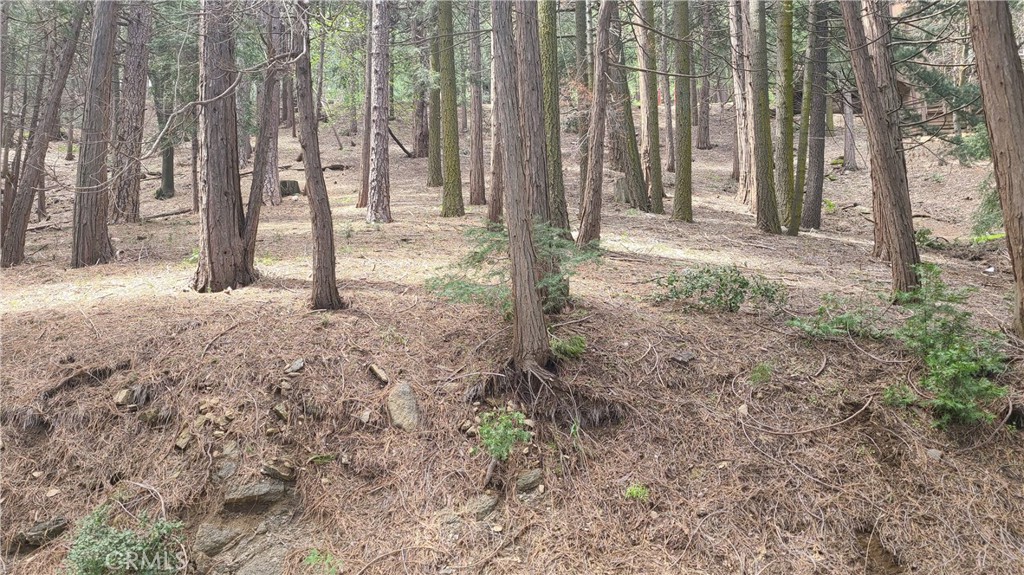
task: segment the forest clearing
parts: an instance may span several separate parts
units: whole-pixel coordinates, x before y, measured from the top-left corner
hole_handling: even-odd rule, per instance
[[[3,67],[4,201],[0,399],[0,572],[24,574],[210,573],[223,575],[412,573],[1015,574],[1024,566],[1024,340],[1020,331],[1024,178],[1011,122],[986,132],[985,114],[1024,113],[1024,103],[984,85],[987,64],[974,54],[961,88],[973,82],[975,102],[944,93],[949,122],[932,131],[905,107],[888,113],[903,182],[880,180],[878,118],[869,97],[851,99],[865,81],[847,46],[850,8],[838,2],[413,1],[315,2],[135,1],[60,4],[3,2]],[[1022,37],[1020,3],[862,2],[898,36],[920,21],[937,45],[972,42],[990,21],[974,4],[1005,8],[1010,41]],[[804,63],[825,60],[839,68],[801,115],[800,97],[783,113],[775,45],[759,70],[771,72],[771,115],[755,84],[736,89],[737,69],[758,77],[757,49],[734,51],[735,31],[756,38],[766,10],[772,43],[784,36],[787,5],[798,64],[789,87],[803,85]],[[103,41],[115,48],[96,85],[119,86],[121,102],[90,88]],[[133,63],[133,29],[143,23],[150,35],[148,61]],[[36,138],[9,102],[30,110],[56,137]],[[811,29],[828,15],[827,56],[815,60]],[[685,63],[660,57],[681,36],[694,52]],[[46,28],[48,50],[8,34]],[[132,116],[132,70],[141,70],[141,112]],[[956,80],[960,68],[941,68],[955,49],[931,53],[940,73]],[[889,48],[866,17],[870,49]],[[683,77],[696,78],[698,90],[679,99]],[[1024,83],[1019,56],[1004,74]],[[788,121],[790,158],[777,155]],[[967,147],[982,139],[994,158]],[[117,37],[102,41],[101,18]],[[544,66],[528,67],[532,45]],[[658,35],[658,58],[643,61]]]

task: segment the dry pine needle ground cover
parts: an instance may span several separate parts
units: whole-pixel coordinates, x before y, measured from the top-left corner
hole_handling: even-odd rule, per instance
[[[59,516],[75,521],[105,502],[116,501],[124,512],[166,513],[194,528],[220,514],[225,491],[258,478],[263,462],[282,457],[298,463],[298,505],[272,530],[287,573],[318,572],[301,562],[310,548],[332,553],[345,573],[989,573],[1020,573],[1024,562],[1024,448],[1019,433],[998,425],[936,432],[926,412],[883,406],[882,389],[918,377],[922,366],[884,341],[809,341],[784,324],[789,314],[811,314],[823,293],[869,298],[888,289],[888,267],[870,258],[870,222],[851,204],[870,205],[868,175],[859,171],[826,183],[826,195],[838,208],[825,214],[823,230],[793,238],[761,235],[729,186],[730,147],[695,152],[695,224],[684,225],[608,203],[604,219],[606,256],[573,279],[574,304],[552,320],[555,336],[585,335],[588,348],[581,359],[560,363],[559,379],[618,416],[577,428],[563,418],[537,417],[536,437],[495,473],[496,509],[480,520],[465,510],[479,494],[488,459],[459,427],[489,405],[474,406],[465,396],[505,362],[511,334],[497,310],[443,302],[424,291],[423,283],[470,249],[461,232],[482,222],[483,207],[458,220],[438,218],[439,190],[425,188],[425,160],[410,160],[392,149],[393,225],[368,226],[353,206],[359,169],[327,172],[338,248],[338,280],[352,308],[327,314],[308,311],[310,234],[304,197],[264,210],[257,265],[264,275],[255,285],[228,293],[198,294],[187,290],[199,218],[189,215],[111,228],[120,260],[84,270],[66,270],[71,200],[67,192],[54,192],[51,226],[29,233],[30,263],[3,274],[2,474],[3,541],[35,523]],[[696,312],[681,305],[655,304],[652,279],[698,263],[732,263],[786,284],[791,298],[782,314]],[[965,236],[985,167],[938,166],[923,156],[909,158],[915,211],[938,236]],[[992,329],[1005,317],[1010,283],[1005,249],[980,254],[973,261],[926,249],[924,259],[942,264],[948,283],[979,287],[970,304],[978,320]],[[425,423],[416,433],[394,429],[383,406],[389,389],[367,371],[371,363],[416,390]],[[30,553],[4,553],[3,564],[12,573],[57,573],[74,530]],[[144,215],[190,205],[186,165],[179,164],[179,198],[143,204]],[[541,468],[544,488],[524,495],[514,489],[518,473]],[[358,166],[358,147],[325,151],[325,161]],[[135,412],[114,404],[121,389],[133,389],[146,407]],[[576,159],[566,154],[570,206],[576,205]],[[1020,363],[1003,380],[1021,402]],[[282,163],[293,160],[298,144],[282,131]],[[714,142],[727,142],[727,116],[716,115]],[[236,451],[234,474],[222,479],[224,451]],[[649,488],[646,502],[624,497],[631,484]],[[255,531],[260,520],[234,514],[226,519]],[[290,378],[284,368],[301,357],[305,368]],[[52,151],[56,172],[74,170]],[[296,162],[281,177],[303,179]],[[829,159],[842,152],[836,139],[829,142]],[[174,447],[185,431],[185,450]]]

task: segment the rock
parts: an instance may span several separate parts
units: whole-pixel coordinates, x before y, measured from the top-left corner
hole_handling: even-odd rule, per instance
[[[47,498],[51,498],[56,496],[60,494],[61,490],[57,488],[52,488],[47,491],[45,495]]]
[[[298,196],[301,192],[299,182],[294,180],[281,180],[280,183],[281,197]]]
[[[405,382],[394,387],[387,397],[387,408],[393,424],[400,429],[411,432],[420,426],[420,412],[415,394],[411,386]]]
[[[459,428],[460,432],[465,433],[469,431],[469,429],[473,427],[473,421],[468,419],[461,424]]]
[[[234,487],[225,494],[224,507],[229,509],[250,508],[268,505],[283,500],[289,493],[288,486],[284,482],[273,479],[265,479],[257,482]]]
[[[204,399],[200,402],[199,409],[199,413],[204,414],[209,413],[219,406],[220,402],[219,398],[213,397],[215,398],[208,398]]]
[[[538,487],[541,483],[543,479],[543,471],[540,469],[532,469],[522,473],[517,477],[516,484],[516,488],[518,492],[528,492]]]
[[[289,551],[284,547],[275,545],[266,548],[256,554],[244,565],[236,572],[236,575],[279,575],[286,572],[285,560]]]
[[[290,482],[295,480],[297,470],[295,464],[290,460],[283,458],[274,458],[262,465],[261,473],[266,476],[283,481]]]
[[[673,361],[684,365],[687,364],[697,357],[695,354],[691,352],[685,351],[671,357],[670,359]]]
[[[153,407],[142,411],[138,413],[139,420],[146,425],[152,428],[162,427],[172,422],[176,416],[176,411],[172,408],[168,407],[158,408]]]
[[[147,390],[140,385],[136,385],[129,388],[122,389],[115,394],[114,399],[115,404],[120,407],[136,408],[144,404],[148,401],[149,397]]]
[[[117,406],[126,406],[132,403],[133,393],[131,389],[122,389],[116,393],[114,397],[114,401]]]
[[[291,374],[300,372],[305,367],[305,363],[303,358],[299,358],[292,362],[285,370],[285,374]]]
[[[943,454],[942,450],[935,449],[929,449],[925,452],[929,458],[937,461],[942,459]]]
[[[241,535],[240,531],[227,526],[205,523],[200,525],[196,533],[193,548],[211,557],[215,556],[227,547]]]
[[[467,513],[473,516],[478,520],[482,520],[494,510],[498,503],[498,496],[491,494],[482,494],[470,500],[467,504],[465,510]]]
[[[192,435],[190,431],[186,428],[181,431],[175,440],[174,447],[180,450],[185,450],[188,446],[191,440]]]
[[[369,423],[372,415],[372,411],[368,409],[352,414],[352,417],[360,421],[364,425]]]
[[[218,463],[213,473],[214,478],[218,481],[223,481],[234,475],[237,470],[238,464],[233,458],[231,459],[226,459]]]
[[[278,417],[282,421],[287,423],[289,420],[289,412],[287,407],[284,402],[280,402],[273,407],[272,411],[274,415]]]
[[[38,547],[57,537],[67,530],[69,523],[64,517],[57,517],[48,521],[37,523],[25,531],[19,532],[15,535],[14,540],[18,545],[25,545]]]
[[[368,368],[371,374],[383,384],[386,385],[390,383],[390,379],[387,373],[380,367],[375,364],[370,364]]]

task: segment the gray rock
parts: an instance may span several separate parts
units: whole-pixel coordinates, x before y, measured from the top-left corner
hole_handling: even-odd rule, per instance
[[[236,473],[238,465],[237,461],[233,458],[225,458],[217,463],[213,473],[214,478],[218,481],[223,481],[231,477]]]
[[[300,358],[294,361],[285,369],[285,373],[288,374],[297,373],[303,370],[305,365],[304,359]]]
[[[285,572],[284,565],[287,554],[287,550],[284,546],[272,545],[262,550],[254,556],[237,571],[237,575],[279,575]]]
[[[199,526],[195,538],[193,548],[211,557],[215,556],[226,548],[240,536],[241,532],[228,526],[205,523]]]
[[[482,520],[494,510],[498,503],[498,496],[490,494],[482,494],[470,500],[467,504],[465,509],[467,513],[473,516],[478,520]]]
[[[14,538],[16,542],[22,545],[35,546],[40,546],[62,534],[69,526],[68,521],[62,517],[56,517],[56,518],[36,524],[24,531],[17,533]]]
[[[928,449],[926,452],[927,456],[932,459],[937,461],[941,459],[943,455],[943,451],[936,449]]]
[[[420,426],[421,420],[420,412],[415,394],[411,386],[405,382],[395,386],[387,397],[387,408],[393,425],[401,429],[408,431],[416,430]]]
[[[269,477],[283,481],[290,482],[295,480],[297,471],[294,463],[286,458],[274,458],[264,463],[261,470],[262,474]]]
[[[240,510],[268,505],[283,500],[290,493],[287,484],[275,479],[266,479],[258,482],[234,487],[225,494],[224,504],[225,508]]]
[[[538,487],[541,483],[543,479],[543,471],[540,469],[533,469],[524,472],[519,475],[516,481],[516,488],[518,492],[528,492]]]

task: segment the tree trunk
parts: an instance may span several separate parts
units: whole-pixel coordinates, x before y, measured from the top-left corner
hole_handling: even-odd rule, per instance
[[[362,141],[361,168],[361,183],[360,190],[356,205],[357,208],[364,208],[368,206],[369,190],[369,181],[371,144],[372,84],[372,69],[373,35],[368,26],[367,34],[365,61],[365,74]],[[367,1],[367,22],[373,22],[373,1]]]
[[[520,134],[522,139],[527,205],[533,219],[544,222],[549,222],[548,182],[547,177],[547,155],[543,112],[544,106],[539,41],[537,11],[537,4],[532,0],[516,0],[514,8],[516,12],[515,26],[518,76],[516,81],[521,108],[532,112],[520,114]],[[510,147],[514,140],[509,140]]]
[[[525,179],[524,160],[521,145],[508,145],[503,147],[503,179],[505,183],[507,218],[511,267],[514,326],[512,356],[514,368],[521,373],[530,373],[542,369],[550,360],[550,349],[540,296],[536,288],[537,255],[534,248],[532,228],[533,223]],[[498,122],[508,144],[521,142],[520,116],[527,111],[521,110],[518,94],[515,86],[517,77],[515,41],[513,37],[511,3],[503,0],[494,0],[492,4],[492,27],[494,31],[494,52],[496,75],[500,77],[495,103],[498,108]]]
[[[673,95],[669,75],[661,75],[662,87],[662,96],[665,108],[665,122],[667,130],[668,152],[666,171],[675,174],[675,159],[676,155],[675,140],[675,125],[673,119]],[[661,37],[663,71],[670,72],[673,66],[673,55],[670,49],[670,44],[666,36]],[[668,0],[662,0],[662,29],[668,31],[672,29],[672,11]],[[662,211],[654,213],[664,213],[664,207]]]
[[[322,24],[318,34],[318,61],[317,84],[316,96],[315,100],[316,106],[316,120],[318,124],[324,116],[323,109],[323,94],[324,68],[327,32]]]
[[[755,210],[757,226],[760,230],[770,233],[781,233],[779,214],[774,189],[772,158],[771,123],[768,99],[767,35],[765,5],[763,0],[749,0],[750,13],[748,13],[750,24],[749,53],[751,57],[750,81],[749,89],[754,98],[755,109],[753,114],[754,130],[753,154],[756,169],[755,196]]]
[[[191,213],[195,214],[199,214],[200,210],[199,197],[199,179],[198,174],[199,152],[199,141],[198,134],[193,134],[190,140],[190,164],[192,191],[192,208]],[[272,110],[273,116],[271,116],[276,128],[277,120],[276,109]]]
[[[690,84],[686,77],[677,77],[675,81],[676,127],[676,179],[672,219],[687,222],[693,222],[692,201],[692,128]],[[691,50],[689,42],[689,1],[676,2],[674,17],[674,35],[680,40],[676,48],[675,70],[676,74],[689,75]]]
[[[199,114],[200,158],[200,255],[192,286],[198,292],[217,292],[250,284],[256,279],[255,270],[247,262],[243,237],[245,221],[242,205],[238,162],[236,100],[229,91],[235,80],[235,47],[232,33],[234,5],[216,0],[201,0],[199,45],[200,61],[199,100],[204,101]]]
[[[253,149],[251,140],[252,108],[251,98],[252,84],[251,76],[243,74],[239,81],[235,91],[237,103],[236,105],[239,112],[239,136],[238,140],[239,150],[239,161],[241,168],[248,165],[253,153]]]
[[[1024,337],[1024,147],[1020,146],[1019,130],[1024,124],[1024,71],[1014,35],[1009,5],[1004,1],[988,1],[970,0],[968,4],[971,32],[981,89],[987,128],[991,144],[993,166],[1004,219],[1007,244],[1015,282],[1016,302],[1011,320],[1013,329],[1019,337]]]
[[[542,0],[539,5],[540,31],[541,68],[543,76],[543,116],[546,136],[549,222],[552,226],[564,230],[567,239],[571,239],[564,182],[560,134],[561,130],[559,102],[560,97],[557,42],[557,0]]]
[[[172,129],[168,124],[174,105],[174,95],[167,93],[168,89],[174,90],[174,79],[169,80],[159,72],[153,72],[150,77],[154,102],[154,109],[157,119],[158,129],[164,133],[160,143],[162,161],[161,174],[161,185],[156,194],[156,199],[168,199],[174,196],[175,192],[174,167],[174,142],[171,135]],[[170,82],[170,86],[165,85]]]
[[[737,199],[743,203],[749,203],[752,196],[752,154],[749,147],[750,117],[752,111],[748,105],[747,84],[748,69],[746,64],[745,11],[744,0],[729,0],[729,19],[731,54],[731,64],[733,83],[736,138],[736,161],[735,178],[737,182]]]
[[[470,28],[469,47],[469,80],[471,96],[470,101],[472,127],[470,131],[470,205],[486,205],[484,166],[483,133],[483,110],[480,31],[479,0],[469,0],[469,24]]]
[[[844,140],[844,148],[843,171],[855,171],[859,169],[857,162],[857,152],[854,131],[854,124],[855,120],[852,102],[853,92],[848,89],[842,92],[843,102]]]
[[[591,97],[589,89],[593,84],[590,75],[592,71],[588,56],[588,41],[589,43],[587,4],[587,0],[576,0],[574,7],[574,21],[575,25],[574,36],[576,59],[576,64],[578,76],[577,85],[577,106],[579,110],[579,119],[577,128],[579,152],[580,191],[579,202],[581,207],[584,200],[583,190],[587,177],[588,151],[589,109]]]
[[[0,249],[0,266],[9,267],[23,262],[25,258],[24,251],[28,222],[35,190],[43,185],[45,158],[49,142],[47,138],[38,138],[33,141],[26,154],[25,169],[16,177],[17,184],[3,236],[3,243]],[[84,17],[89,7],[84,3],[78,3],[73,13],[70,32],[67,43],[55,67],[55,74],[41,114],[41,125],[44,132],[48,133],[59,117],[59,104],[73,61]]]
[[[429,151],[429,96],[431,82],[416,81],[415,86],[415,103],[413,132],[414,146],[414,158],[427,158]],[[420,61],[420,66],[424,69],[430,69],[430,52],[429,47],[424,38],[424,24],[418,18],[414,18],[412,24],[412,36]]]
[[[309,55],[308,20],[309,0],[298,0],[299,29],[303,31],[296,39],[300,44],[295,65],[295,91],[301,128],[299,135],[305,171],[305,187],[309,203],[313,242],[313,273],[311,305],[313,309],[342,309],[348,306],[339,295],[336,282],[334,237],[331,212],[321,164],[318,137],[318,124],[313,96],[312,74]],[[387,11],[380,0],[374,0],[374,12]],[[374,17],[375,31],[384,22],[376,12]],[[385,72],[384,85],[387,86]],[[387,47],[385,42],[385,59]],[[386,26],[383,33],[387,34]]]
[[[655,33],[643,27],[637,27],[641,49],[641,67],[646,68],[649,72],[641,72],[641,97],[644,121],[643,142],[641,157],[647,184],[650,211],[657,214],[664,214],[663,202],[664,192],[661,163],[658,94],[658,78],[655,72],[658,66],[657,51],[657,39]],[[654,26],[654,0],[637,0],[639,15],[646,26]]]
[[[44,86],[47,78],[48,67],[53,49],[54,36],[47,31],[46,48],[42,55],[41,69],[38,75],[38,80],[34,100],[32,114],[29,126],[30,137],[28,146],[31,147],[31,140],[41,136],[50,142],[50,134],[37,130]],[[45,177],[36,193],[37,205],[37,218],[41,221],[46,219]]]
[[[790,216],[790,227],[787,231],[793,236],[798,232],[797,221],[804,227],[820,229],[822,194],[824,170],[825,87],[827,66],[828,34],[827,7],[821,0],[811,0],[809,8],[808,24],[809,30],[804,85],[801,110],[801,128],[797,172]]]
[[[607,110],[608,88],[607,76],[608,70],[611,18],[616,6],[616,0],[601,0],[598,16],[597,29],[594,52],[594,94],[590,117],[590,124],[588,144],[589,156],[586,184],[583,191],[582,208],[580,214],[580,227],[576,242],[578,246],[583,247],[600,240],[604,144],[605,137],[605,118]]]
[[[388,146],[389,142],[388,121],[390,112],[389,91],[390,58],[389,49],[389,0],[373,0],[372,48],[371,128],[370,132],[371,148],[369,170],[369,193],[367,216],[367,223],[392,223],[390,204],[390,187]]]
[[[487,218],[491,224],[500,224],[502,220],[504,187],[503,176],[503,165],[502,132],[498,116],[498,104],[496,95],[508,88],[503,88],[499,85],[503,79],[498,73],[497,60],[493,57],[496,38],[492,22],[491,41],[492,54],[491,77],[491,99],[492,103],[491,118],[491,159],[490,170],[491,174],[490,183],[491,193]]]
[[[114,47],[117,31],[118,4],[113,1],[97,1],[94,7],[90,56],[87,79],[85,109],[81,134],[81,144],[77,170],[74,207],[74,219],[71,266],[76,268],[108,262],[113,255],[107,228],[107,216],[109,191],[107,179],[107,151],[110,138],[111,82],[114,60]],[[38,136],[45,140],[50,129],[39,131]]]
[[[455,56],[454,48],[452,2],[439,2],[438,7],[438,20],[441,102],[441,141],[444,187],[441,210],[441,217],[463,216],[465,212],[463,200],[458,135],[458,121]]]
[[[253,201],[268,201],[273,205],[279,205],[282,200],[280,191],[278,162],[279,136],[279,125],[277,113],[280,108],[280,82],[282,63],[273,63],[264,72],[261,106],[256,147],[254,155],[249,211]],[[284,29],[280,15],[281,3],[270,2],[265,5],[263,19],[266,30],[265,42],[268,57],[273,58],[282,54]]]
[[[878,245],[876,233],[876,251],[881,247],[880,255],[887,255],[891,264],[894,292],[903,292],[917,286],[918,280],[914,266],[920,262],[915,241],[906,169],[898,116],[899,103],[888,42],[888,22],[876,21],[871,24],[874,33],[870,40],[866,36],[860,0],[840,2],[849,47],[851,63],[854,69],[868,135],[871,164],[870,169],[874,199],[876,228],[881,230],[882,246]],[[889,9],[884,3],[871,0],[869,13]]]
[[[704,76],[702,80],[698,102],[696,148],[703,150],[711,149],[710,126],[711,61],[712,32],[711,27],[711,0],[703,0],[702,5],[702,31],[701,72]]]
[[[611,66],[608,74],[609,92],[613,100],[613,111],[616,107],[620,112],[620,119],[615,123],[618,127],[618,133],[608,136],[617,138],[617,148],[620,155],[621,169],[624,174],[625,193],[623,198],[630,206],[645,212],[651,211],[647,192],[648,188],[646,182],[637,140],[628,78],[625,69],[620,66],[625,65],[625,52],[622,37],[622,27],[613,23],[619,20],[619,12],[617,8],[613,12],[613,19],[610,57],[615,66]]]
[[[778,138],[775,148],[775,191],[782,222],[794,235],[799,227],[799,220],[790,223],[791,203],[794,186],[793,163],[793,142],[794,138],[793,115],[794,94],[793,89],[793,40],[792,36],[793,0],[780,0],[778,4],[778,27],[777,50],[778,78],[776,96],[776,131]]]
[[[436,35],[430,40],[430,54],[432,77],[430,92],[428,140],[428,187],[438,187],[444,185],[441,151],[441,110],[440,85],[437,79],[440,69],[440,42]]]
[[[121,116],[115,141],[113,190],[115,195],[113,221],[140,222],[139,205],[141,165],[139,161],[142,142],[148,72],[148,57],[149,43],[152,27],[152,4],[144,0],[134,0],[127,11],[128,27],[121,104],[117,109]]]

